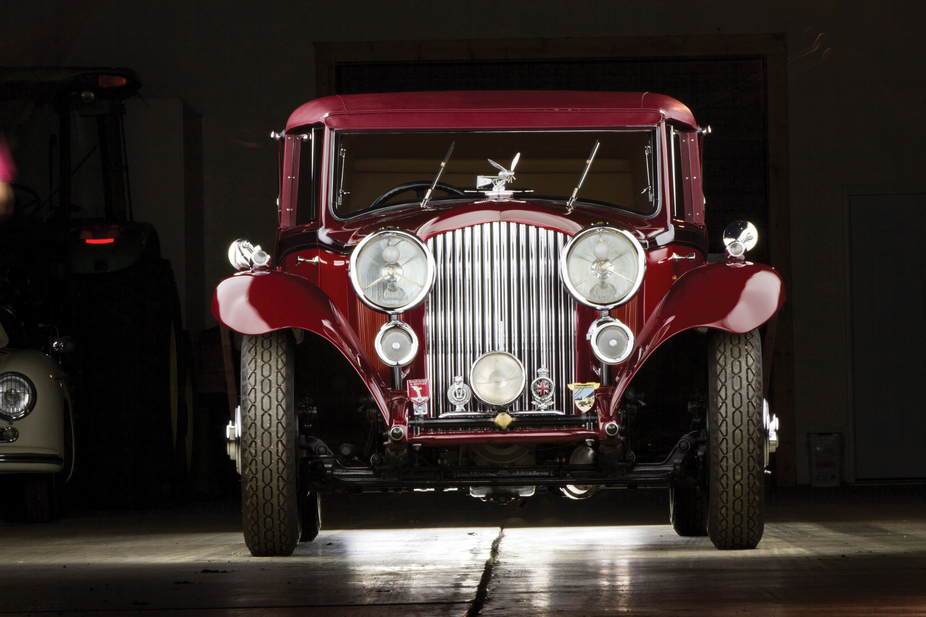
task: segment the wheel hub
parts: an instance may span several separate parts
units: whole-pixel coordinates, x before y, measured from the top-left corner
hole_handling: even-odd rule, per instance
[[[241,472],[241,409],[239,405],[235,411],[235,421],[230,421],[226,428],[226,443],[227,453],[230,459],[235,462],[237,471],[240,476]]]

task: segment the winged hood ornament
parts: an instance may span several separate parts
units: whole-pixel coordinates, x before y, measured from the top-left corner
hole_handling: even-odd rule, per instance
[[[520,153],[517,153],[512,160],[509,170],[491,159],[487,159],[489,163],[498,170],[498,174],[494,177],[488,176],[479,176],[477,180],[477,189],[481,190],[486,189],[491,185],[493,189],[488,193],[491,195],[498,195],[506,193],[505,188],[506,184],[515,180],[515,170],[520,158]]]

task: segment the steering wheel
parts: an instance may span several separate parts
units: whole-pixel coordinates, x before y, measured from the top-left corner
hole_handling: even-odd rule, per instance
[[[427,190],[431,187],[432,182],[423,180],[403,183],[385,192],[376,199],[370,207],[375,208],[389,201],[396,196],[407,191],[414,191],[418,200],[423,200]],[[461,196],[465,195],[464,191],[451,185],[438,182],[435,186],[435,190],[440,190],[450,194]]]

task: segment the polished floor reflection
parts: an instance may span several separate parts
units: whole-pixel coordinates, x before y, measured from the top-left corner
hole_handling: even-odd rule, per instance
[[[756,551],[717,552],[706,538],[678,538],[667,523],[667,497],[664,491],[616,492],[578,505],[545,495],[528,501],[522,508],[490,506],[455,495],[400,495],[343,497],[328,502],[325,532],[288,558],[257,559],[249,556],[240,535],[235,502],[205,503],[149,512],[76,512],[51,525],[29,526],[0,521],[0,615],[48,614],[134,616],[163,613],[200,616],[301,615],[532,615],[926,615],[926,491],[917,488],[819,490],[804,489],[770,494],[766,534]]]

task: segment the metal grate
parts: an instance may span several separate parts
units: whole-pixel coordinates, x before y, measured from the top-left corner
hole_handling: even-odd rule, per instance
[[[432,238],[427,242],[436,262],[436,282],[426,304],[426,336],[427,368],[431,384],[431,418],[454,411],[445,394],[455,376],[462,376],[468,384],[470,368],[477,358],[488,351],[505,351],[517,357],[525,367],[527,387],[522,395],[511,407],[514,412],[535,410],[528,387],[541,367],[547,368],[555,385],[553,410],[571,410],[566,384],[573,380],[576,342],[576,306],[558,277],[558,259],[568,237],[562,233],[517,223],[493,222],[456,230]],[[474,398],[466,408],[466,412],[487,413],[492,411]]]

